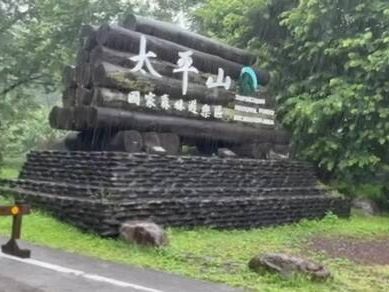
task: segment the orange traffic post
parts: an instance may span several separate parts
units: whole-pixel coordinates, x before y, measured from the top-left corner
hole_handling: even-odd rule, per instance
[[[12,216],[13,218],[11,238],[5,245],[2,245],[1,249],[3,253],[22,258],[29,258],[31,254],[31,250],[20,249],[17,243],[17,240],[20,239],[21,235],[22,219],[23,215],[28,215],[31,211],[30,206],[22,202],[15,202],[15,204],[11,206],[0,206],[0,216]]]

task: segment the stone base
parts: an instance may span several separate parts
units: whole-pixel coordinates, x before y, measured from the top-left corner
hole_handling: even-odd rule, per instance
[[[56,216],[81,228],[105,236],[117,236],[120,223],[129,220],[151,220],[160,225],[185,227],[206,226],[217,228],[247,228],[296,222],[304,218],[320,218],[330,211],[340,216],[348,216],[350,211],[349,201],[338,197],[331,196],[318,184],[314,169],[308,164],[295,161],[279,161],[208,157],[188,157],[102,152],[65,152],[44,151],[30,153],[18,180],[0,183],[0,189],[24,196],[27,201],[48,211]]]

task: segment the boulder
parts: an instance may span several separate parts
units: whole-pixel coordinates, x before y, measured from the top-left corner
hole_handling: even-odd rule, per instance
[[[144,221],[127,221],[121,225],[120,230],[120,234],[121,238],[130,243],[134,243],[139,245],[155,247],[160,247],[164,246],[168,244],[168,239],[166,233],[163,228],[156,224],[152,222]]]
[[[356,198],[354,199],[353,199],[351,204],[354,209],[358,211],[358,213],[362,213],[364,215],[369,216],[378,215],[380,212],[378,205],[373,201],[369,199],[365,198]]]
[[[306,275],[310,277],[314,280],[325,280],[331,277],[331,273],[322,265],[309,260],[294,256],[287,255],[285,254],[274,253],[270,254],[259,255],[250,260],[248,265],[250,269],[258,273],[262,273],[268,271],[280,273],[283,276],[288,277],[292,275],[300,273]]]

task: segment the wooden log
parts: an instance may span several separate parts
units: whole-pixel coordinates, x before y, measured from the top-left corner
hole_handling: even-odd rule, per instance
[[[182,82],[176,79],[165,77],[160,78],[149,75],[145,75],[133,73],[130,70],[107,63],[104,63],[94,68],[93,73],[92,72],[94,86],[112,88],[127,92],[132,91],[139,91],[144,94],[151,92],[158,95],[168,94],[172,98],[189,100],[196,99],[200,102],[211,104],[227,104],[233,102],[235,98],[234,93],[220,88],[209,89],[204,86],[193,83],[189,83],[188,88],[187,95],[182,95]]]
[[[76,91],[76,103],[78,106],[82,106],[91,105],[94,96],[94,92],[93,90],[82,87],[78,87]]]
[[[132,111],[142,111],[160,113],[162,112],[168,115],[174,115],[183,117],[196,118],[202,118],[200,114],[202,107],[205,105],[201,103],[197,103],[196,108],[196,115],[192,112],[187,110],[183,111],[179,111],[174,109],[174,105],[178,100],[169,99],[169,109],[163,109],[161,105],[161,99],[159,96],[155,97],[155,108],[147,108],[145,102],[146,101],[142,99],[139,106],[132,104],[128,102],[128,94],[119,91],[106,88],[99,88],[95,87],[93,91],[93,99],[91,105],[101,107],[113,108]],[[222,113],[223,117],[222,120],[227,121],[234,121],[234,115],[235,113],[233,109],[225,107],[222,107]],[[189,109],[189,102],[184,100],[183,105],[185,109]],[[210,109],[211,113],[215,113],[216,105],[210,105]]]
[[[156,96],[154,99],[155,103],[155,107],[149,109],[144,99],[141,99],[139,105],[129,103],[127,94],[115,90],[104,88],[94,88],[94,95],[91,105],[101,107],[113,108],[131,111],[141,111],[160,114],[161,113],[168,115],[200,119],[206,119],[200,114],[204,105],[205,104],[197,102],[194,112],[193,104],[187,101],[183,101],[182,105],[185,110],[181,111],[175,109],[175,104],[178,100],[169,99],[168,106],[169,104],[169,110],[162,106],[162,100],[160,96]],[[265,113],[243,113],[235,110],[233,105],[231,108],[222,106],[221,111],[222,117],[216,118],[212,116],[208,119],[217,120],[222,120],[228,122],[240,122],[235,120],[236,115],[243,115],[248,118],[256,119],[261,118],[267,121],[275,119]],[[210,111],[212,114],[219,111],[221,109],[217,109],[217,105],[209,105]],[[261,124],[252,122],[251,126],[257,126],[261,127]]]
[[[80,64],[75,67],[75,76],[76,82],[78,85],[78,86],[86,88],[91,86],[92,84],[92,66],[88,63],[83,63],[85,64]]]
[[[141,151],[143,148],[143,140],[142,135],[137,131],[132,131],[134,130],[130,131],[120,131],[115,134],[111,140],[108,149],[111,151],[122,151],[130,153],[142,152]]]
[[[158,55],[158,58],[176,64],[179,58],[178,52],[193,51],[192,57],[196,68],[201,71],[217,75],[219,68],[223,69],[225,74],[236,80],[239,78],[243,65],[224,59],[218,56],[213,55],[190,49],[187,47],[168,41],[151,36],[147,36],[147,50],[152,51]],[[102,25],[96,33],[96,39],[98,44],[117,50],[130,52],[136,54],[140,53],[139,52],[140,41],[142,34],[134,31],[129,30],[119,26],[109,25]],[[260,84],[265,85],[270,81],[270,74],[262,70],[255,70]]]
[[[76,58],[76,63],[77,65],[82,64],[89,63],[90,61],[90,51],[84,50],[86,49],[82,49],[78,51]]]
[[[132,69],[136,66],[136,62],[132,61],[130,58],[134,57],[135,54],[119,51],[113,50],[106,47],[101,46],[97,46],[91,51],[89,61],[93,66],[97,66],[103,63],[109,63],[121,67],[125,68]],[[152,59],[150,61],[154,69],[162,75],[165,76],[181,80],[182,76],[173,72],[174,68],[175,69],[179,67],[175,64],[160,60]],[[209,77],[214,75],[200,72],[199,74],[192,74],[191,78],[194,83],[198,83],[204,85]],[[234,90],[236,87],[235,82],[232,82],[231,90]]]
[[[158,133],[154,132],[146,132],[142,134],[144,143],[144,146],[146,147],[153,148],[151,147],[161,146],[161,144],[159,138]]]
[[[62,127],[66,129],[70,129],[74,128],[73,119],[73,112],[72,108],[62,108],[55,106],[51,111],[49,115],[49,123],[51,127],[57,129]]]
[[[180,139],[178,135],[173,133],[158,133],[158,135],[161,147],[163,147],[168,155],[179,155],[181,151],[181,144]]]
[[[256,62],[256,57],[248,52],[222,43],[211,39],[196,33],[191,32],[181,29],[176,25],[161,21],[154,20],[132,14],[125,18],[123,25],[127,28],[144,34],[153,36],[173,42],[208,54],[217,55],[225,59],[244,65],[252,65]]]
[[[229,143],[241,144],[249,142],[275,144],[272,142],[277,141],[277,144],[289,144],[289,135],[285,131],[264,125],[256,128],[233,123],[214,121],[198,120],[157,114],[153,114],[138,112],[130,112],[116,109],[93,107],[81,107],[74,109],[74,114],[73,123],[65,122],[55,124],[55,128],[67,130],[82,130],[105,129],[113,128],[120,130],[137,130],[143,132],[155,131],[158,132],[171,132],[183,137],[201,139],[207,139],[210,141],[223,141]]]
[[[145,132],[147,133],[143,133],[144,149],[147,152],[145,153],[154,154],[167,154],[167,153],[166,149],[161,146],[161,142],[160,142],[158,133],[154,132]]]
[[[284,155],[288,154],[292,152],[292,150],[290,146],[291,145],[273,145],[272,150],[277,153],[284,154]]]
[[[57,129],[62,129],[67,130],[78,131],[75,129],[91,130],[95,130],[95,128],[90,128],[89,126],[93,120],[94,109],[90,107],[73,107],[63,108],[55,106],[52,109],[49,115],[49,123],[52,128]]]
[[[77,87],[66,87],[62,95],[62,103],[64,107],[71,107],[76,105],[76,95]]]
[[[96,37],[96,33],[98,29],[98,26],[90,25],[83,25],[80,30],[79,36],[80,42],[82,48],[88,51],[92,50],[97,44]]]
[[[96,131],[97,127],[89,127],[89,124],[90,126],[92,121],[93,123],[95,113],[94,109],[92,107],[84,106],[80,106],[72,108],[71,107],[72,114],[69,115],[70,119],[71,117],[72,126],[73,124],[75,129],[86,129],[91,131],[94,132]],[[111,127],[106,127],[109,128],[113,128]]]
[[[49,114],[49,123],[51,127],[55,129],[59,129],[63,128],[67,130],[69,129],[65,124],[63,125],[58,122],[60,111],[64,111],[65,109],[66,108],[61,108],[57,106],[54,106],[51,110]]]
[[[92,150],[90,146],[90,142],[86,141],[84,138],[83,133],[73,132],[74,133],[69,133],[64,139],[64,143],[67,150],[70,151],[88,151]]]
[[[77,87],[76,79],[75,74],[75,67],[73,66],[65,66],[63,71],[62,78],[63,84],[65,88],[73,88]]]
[[[247,143],[249,144],[244,144],[232,147],[231,150],[238,154],[239,156],[252,158],[259,159],[266,159],[268,154],[272,147],[272,143]]]

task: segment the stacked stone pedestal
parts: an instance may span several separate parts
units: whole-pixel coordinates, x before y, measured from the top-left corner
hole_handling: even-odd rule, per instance
[[[187,157],[151,155],[143,153],[133,154],[106,152],[68,152],[42,151],[30,153],[18,180],[3,182],[0,188],[5,191],[24,196],[26,200],[79,227],[106,236],[116,236],[121,222],[131,219],[151,220],[164,226],[178,226],[183,227],[206,226],[218,228],[247,228],[295,222],[303,218],[320,218],[330,211],[341,216],[348,216],[350,210],[348,201],[330,194],[318,184],[314,169],[304,162],[242,159],[226,159],[214,157]]]

